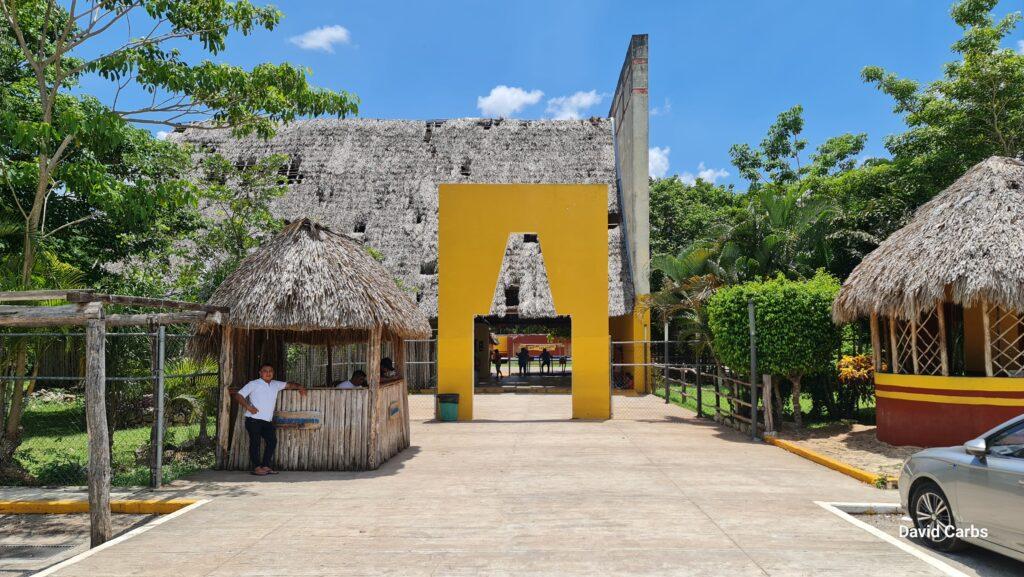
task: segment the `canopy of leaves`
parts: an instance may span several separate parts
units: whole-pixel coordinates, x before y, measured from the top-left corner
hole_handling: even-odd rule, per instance
[[[782,375],[790,378],[815,373],[829,368],[831,355],[837,347],[840,336],[839,328],[831,321],[831,305],[839,289],[839,282],[828,273],[820,272],[808,281],[793,281],[780,277],[770,280],[744,283],[719,289],[708,303],[708,321],[713,337],[715,350],[721,362],[741,373],[749,373],[750,349],[748,311],[748,301],[754,301],[758,367],[759,373]]]

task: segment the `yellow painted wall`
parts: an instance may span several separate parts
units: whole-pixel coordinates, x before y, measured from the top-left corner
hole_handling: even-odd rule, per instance
[[[572,417],[583,419],[610,418],[607,221],[607,185],[469,184],[442,184],[439,188],[439,222],[438,383],[438,393],[459,393],[459,420],[473,419],[473,327],[475,315],[488,315],[509,234],[537,233],[541,244],[557,315],[571,315],[573,354]],[[543,207],[543,210],[493,211],[498,198],[516,198],[524,206]]]

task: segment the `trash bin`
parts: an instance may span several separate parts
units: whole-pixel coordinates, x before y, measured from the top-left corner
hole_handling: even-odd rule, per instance
[[[437,400],[439,408],[438,414],[440,421],[457,421],[458,417],[458,412],[459,394],[437,394]]]

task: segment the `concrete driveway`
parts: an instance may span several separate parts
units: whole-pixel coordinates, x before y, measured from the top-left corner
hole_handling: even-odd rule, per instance
[[[552,575],[860,576],[881,573],[888,577],[939,574],[935,569],[816,506],[813,500],[894,502],[895,492],[878,490],[770,446],[751,442],[732,430],[693,418],[685,411],[649,399],[632,400],[616,413],[635,417],[604,422],[567,422],[569,397],[554,395],[477,396],[478,421],[470,423],[416,422],[412,430],[413,447],[372,473],[285,473],[265,479],[238,473],[209,472],[167,490],[213,497],[210,503],[62,570],[57,575],[237,576],[328,575]]]

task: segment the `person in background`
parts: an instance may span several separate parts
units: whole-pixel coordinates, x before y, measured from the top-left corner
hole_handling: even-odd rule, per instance
[[[560,372],[564,375],[566,370],[567,362],[567,356],[563,354],[559,356],[559,360]]]
[[[492,364],[494,365],[498,381],[500,381],[502,377],[501,367],[503,362],[500,351],[496,348],[492,350],[491,359]]]
[[[528,374],[529,370],[529,366],[530,356],[528,351],[526,347],[521,347],[520,351],[517,354],[519,373],[520,376],[524,376]]]
[[[297,383],[274,380],[274,367],[269,364],[262,364],[259,371],[260,377],[249,382],[234,394],[234,398],[245,411],[245,429],[248,434],[250,461],[253,467],[252,474],[261,476],[278,473],[273,468],[273,459],[277,441],[273,419],[278,393],[282,390],[298,390],[303,397],[308,393],[305,387]],[[261,458],[261,444],[265,446]]]
[[[545,347],[540,354],[540,365],[541,374],[544,374],[544,369],[546,366],[548,374],[551,374],[552,367],[551,366],[552,355]]]
[[[367,383],[367,376],[365,372],[361,370],[355,370],[352,374],[349,380],[344,381],[337,384],[337,388],[346,389],[351,389],[365,387]]]
[[[381,361],[380,368],[380,375],[382,379],[393,379],[397,377],[397,372],[394,367],[392,359],[388,357],[384,357]]]

